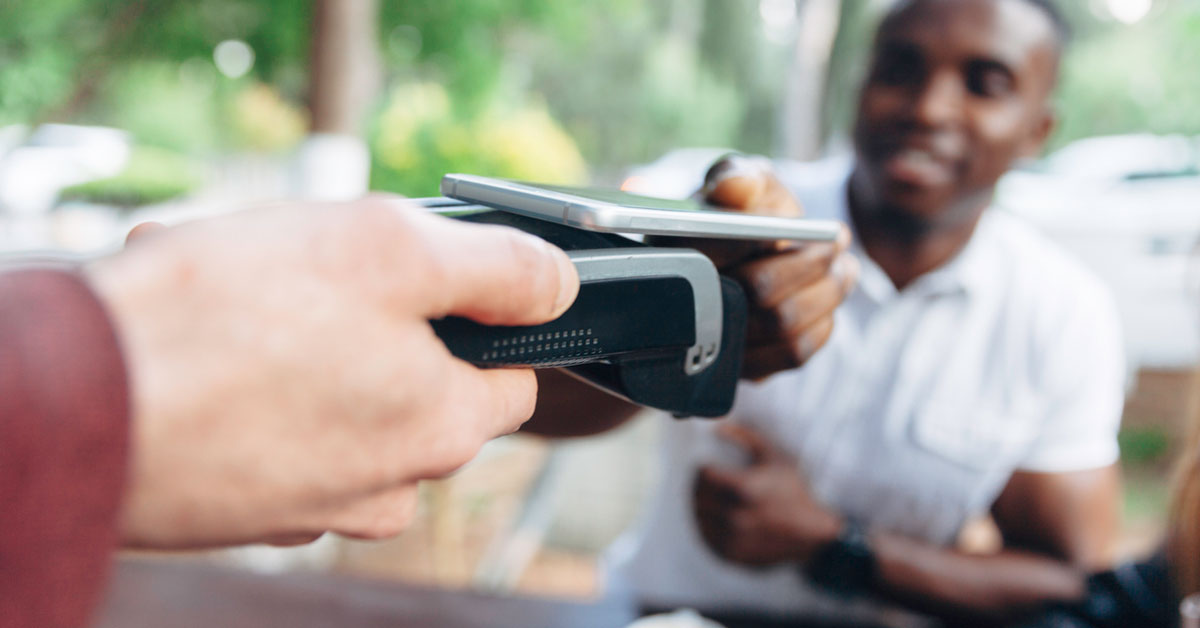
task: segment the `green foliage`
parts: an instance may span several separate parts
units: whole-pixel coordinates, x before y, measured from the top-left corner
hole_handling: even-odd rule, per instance
[[[580,31],[547,33],[526,43],[525,52],[509,60],[537,91],[542,94],[557,119],[561,120],[596,170],[615,173],[633,163],[653,159],[679,146],[730,146],[754,152],[769,152],[773,145],[787,49],[762,40],[756,4],[713,0],[688,4],[660,0],[614,8],[581,8],[589,27]]]
[[[653,0],[380,0],[379,41],[389,83],[374,130],[388,136],[372,137],[376,184],[391,189],[430,191],[438,169],[508,172],[517,163],[469,135],[514,124],[535,136],[549,128],[565,130],[598,178],[609,180],[631,163],[650,160],[677,146],[718,145],[765,153],[774,149],[790,47],[766,40],[756,2]],[[304,119],[298,107],[305,95],[312,0],[1,0],[0,5],[0,122],[77,121],[118,125],[131,131],[137,142],[191,153],[241,149],[281,151],[295,144]],[[1200,133],[1200,25],[1200,4],[1162,1],[1155,16],[1134,27],[1097,22],[1084,3],[1062,3],[1076,24],[1077,38],[1067,57],[1060,99],[1063,120],[1055,144],[1094,134],[1136,131]],[[842,22],[830,70],[826,117],[832,136],[845,132],[853,115],[854,95],[873,27],[871,3],[843,0]],[[399,141],[388,129],[404,107],[393,88],[440,84],[449,109]],[[251,75],[234,81],[217,74],[211,60],[214,45],[231,37],[249,42],[256,56]],[[508,140],[532,152],[530,140]],[[418,153],[427,157],[416,162],[398,156]]]
[[[228,134],[213,93],[217,80],[215,71],[203,78],[186,78],[177,65],[162,60],[126,64],[122,72],[108,77],[108,81],[98,88],[101,98],[90,118],[127,130],[138,143],[184,152],[206,152],[215,149]]]
[[[74,74],[80,58],[71,47],[61,45],[68,34],[80,36],[96,21],[76,14],[82,2],[78,0],[6,0],[0,7],[0,124],[33,120],[44,108],[65,100],[74,86]],[[78,41],[88,41],[85,36]]]
[[[37,121],[49,117],[80,115],[77,106],[88,105],[96,87],[117,79],[131,68],[148,63],[181,63],[191,59],[211,60],[213,46],[226,39],[237,38],[247,40],[256,51],[255,75],[273,82],[287,82],[288,77],[301,76],[306,63],[310,2],[288,0],[209,0],[194,2],[187,0],[4,0],[0,5],[0,121]],[[297,94],[304,85],[292,81]]]
[[[1188,2],[1133,26],[1112,27],[1094,32],[1076,42],[1067,57],[1058,98],[1062,112],[1061,125],[1053,143],[1060,145],[1086,136],[1138,132],[1200,134],[1200,62],[1200,5]]]
[[[532,105],[516,108],[494,105],[481,115],[468,117],[454,111],[448,93],[437,83],[416,83],[399,87],[392,93],[389,106],[380,115],[372,144],[373,161],[371,187],[414,196],[436,196],[440,177],[447,172],[464,172],[553,183],[582,183],[586,177],[586,166],[574,143],[553,120],[542,106]]]
[[[202,180],[195,164],[181,155],[165,150],[148,147],[136,147],[131,154],[128,164],[123,172],[114,177],[73,186],[61,192],[63,200],[74,200],[125,207],[134,207],[167,201],[184,195],[196,189]]]
[[[1145,465],[1161,463],[1166,460],[1170,447],[1170,437],[1162,428],[1152,427],[1128,427],[1121,430],[1118,437],[1122,460],[1127,464],[1136,465]]]
[[[235,143],[238,147],[258,152],[283,152],[296,146],[301,142],[308,128],[307,116],[300,108],[282,98],[277,90],[266,84],[253,83],[240,90],[229,105],[228,110]]]
[[[587,26],[578,19],[584,15],[611,9],[611,5],[626,4],[628,0],[597,6],[583,0],[457,0],[451,3],[440,0],[416,0],[404,2],[382,2],[380,20],[385,50],[391,63],[414,64],[418,67],[398,68],[402,71],[423,73],[435,77],[453,95],[456,110],[467,115],[478,112],[487,107],[504,74],[502,69],[510,48],[523,32],[539,29],[555,32],[574,32]]]

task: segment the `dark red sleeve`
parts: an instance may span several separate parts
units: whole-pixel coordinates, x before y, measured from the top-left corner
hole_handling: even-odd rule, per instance
[[[79,275],[68,271],[31,269],[0,272],[0,628],[76,627],[86,625],[104,584],[116,538],[116,519],[126,473],[129,423],[128,393],[125,370],[116,337],[104,309]]]

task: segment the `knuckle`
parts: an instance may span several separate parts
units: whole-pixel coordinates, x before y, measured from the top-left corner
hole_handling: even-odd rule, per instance
[[[821,275],[826,275],[831,274],[835,260],[840,256],[840,252],[834,244],[820,243],[811,243],[806,245],[802,252],[803,263],[815,267],[821,271]]]
[[[530,371],[525,371],[514,381],[504,385],[512,387],[504,397],[503,418],[503,424],[510,430],[514,430],[531,418],[536,408],[538,388],[536,376]]]
[[[789,340],[797,338],[804,330],[805,322],[803,308],[803,303],[798,302],[797,298],[793,297],[787,300],[772,310],[780,335]]]
[[[546,269],[552,265],[545,247],[531,237],[511,229],[496,229],[503,239],[504,255],[513,276],[521,278],[521,281],[512,282],[510,288],[513,292],[514,302],[537,304],[537,311],[532,314],[548,314],[553,307],[553,300],[539,297],[552,293],[555,286],[550,285],[552,278]]]
[[[468,463],[477,455],[486,440],[471,433],[465,433],[452,435],[443,439],[442,445],[438,450],[433,463],[432,477],[443,477],[456,471]]]
[[[413,218],[409,213],[400,209],[394,204],[386,203],[377,198],[368,198],[353,205],[349,211],[339,209],[339,214],[347,216],[349,228],[361,239],[370,242],[387,242],[398,233],[408,232]]]
[[[783,354],[782,358],[786,368],[796,368],[802,366],[807,360],[810,353],[807,348],[807,338],[802,334],[792,342],[788,343],[787,349]]]
[[[339,533],[359,538],[376,540],[395,537],[408,528],[416,516],[418,501],[418,495],[415,484],[407,484],[367,499],[343,515],[341,523],[330,527]]]
[[[751,488],[747,482],[739,481],[731,485],[730,490],[739,503],[743,503],[752,498],[753,497]]]
[[[750,288],[756,302],[760,305],[770,305],[776,301],[775,296],[778,281],[777,277],[778,272],[773,264],[767,263],[761,263],[748,268],[744,281]]]

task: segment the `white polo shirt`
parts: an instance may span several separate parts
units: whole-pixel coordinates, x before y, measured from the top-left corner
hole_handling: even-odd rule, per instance
[[[853,251],[863,265],[859,285],[835,315],[835,330],[828,344],[804,366],[740,388],[731,419],[749,424],[794,454],[815,495],[831,509],[877,528],[944,545],[951,544],[965,521],[987,511],[1014,471],[1063,472],[1103,467],[1115,462],[1125,374],[1118,317],[1110,295],[1096,278],[1015,217],[989,209],[967,246],[953,260],[898,292],[884,272],[857,247]],[[737,451],[714,436],[714,422],[694,419],[673,422],[665,429],[662,483],[640,526],[613,548],[614,566],[642,601],[669,606],[753,609],[762,612],[848,615],[840,603],[807,586],[793,566],[751,571],[720,560],[703,545],[691,512],[691,486],[698,464],[737,464]],[[811,217],[847,220],[846,187],[850,164],[837,167],[782,166],[781,172]]]

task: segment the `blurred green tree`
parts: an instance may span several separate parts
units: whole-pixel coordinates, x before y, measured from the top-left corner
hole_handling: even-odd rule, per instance
[[[483,147],[470,134],[510,118],[548,137],[562,131],[577,147],[594,177],[610,183],[631,163],[652,159],[678,145],[716,145],[768,153],[777,147],[778,120],[791,45],[766,36],[760,2],[722,0],[462,0],[380,0],[378,42],[389,82],[370,129],[380,186],[403,191],[430,191],[438,168],[527,170],[530,164],[515,165],[513,147]],[[115,124],[129,129],[140,142],[190,152],[245,148],[285,148],[298,137],[306,90],[312,2],[287,0],[6,0],[0,4],[0,123],[58,120]],[[1200,6],[1190,0],[1156,0],[1156,13],[1133,27],[1096,20],[1088,3],[1060,3],[1076,24],[1077,38],[1068,56],[1060,100],[1064,118],[1056,144],[1088,135],[1136,131],[1200,133]],[[870,2],[843,2],[840,31],[828,76],[825,118],[830,138],[844,137],[871,28]],[[449,108],[437,121],[408,134],[386,129],[406,106],[400,99],[408,86],[440,85]],[[239,79],[220,76],[212,62],[214,45],[229,38],[248,42],[255,55],[251,73]],[[437,149],[428,169],[400,172],[401,154]],[[495,165],[500,154],[509,155],[509,166]]]
[[[1136,132],[1200,134],[1200,34],[1200,2],[1173,2],[1143,21],[1131,26],[1112,24],[1082,33],[1066,58],[1058,101],[1063,114],[1059,130],[1054,139],[1055,147],[1088,136]]]

